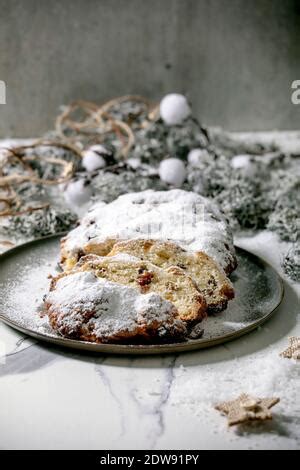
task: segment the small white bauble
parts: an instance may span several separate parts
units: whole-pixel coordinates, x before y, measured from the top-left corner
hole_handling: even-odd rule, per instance
[[[127,163],[130,168],[135,169],[139,168],[141,165],[141,160],[138,158],[133,157],[128,159],[127,158]]]
[[[90,184],[87,180],[79,179],[80,180],[71,181],[68,185],[64,193],[64,196],[67,203],[72,206],[80,206],[85,204],[91,199],[92,193],[92,189]]]
[[[92,172],[98,169],[102,168],[106,166],[106,162],[104,157],[102,156],[107,154],[107,150],[104,146],[100,145],[93,145],[86,150],[82,152],[82,165],[87,171]]]
[[[187,157],[188,161],[188,162],[191,166],[195,166],[200,165],[198,164],[210,155],[206,149],[197,148],[190,150]]]
[[[180,124],[189,116],[191,112],[190,107],[185,96],[175,93],[166,95],[161,101],[160,104],[160,115],[164,122],[168,125],[176,125]]]
[[[231,166],[233,169],[241,171],[244,175],[251,177],[255,176],[257,173],[257,168],[254,161],[253,162],[253,157],[250,155],[244,154],[246,155],[238,155],[234,156],[231,160]]]
[[[250,166],[251,164],[251,160],[249,155],[245,154],[246,155],[238,155],[234,156],[231,160],[231,167],[234,169],[242,169]]]
[[[180,187],[183,183],[186,177],[186,169],[184,164],[182,160],[175,158],[169,158],[164,160],[160,163],[159,170],[159,175],[162,181],[167,183],[176,187]]]

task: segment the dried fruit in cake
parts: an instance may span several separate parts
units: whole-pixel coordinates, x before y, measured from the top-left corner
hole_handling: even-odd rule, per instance
[[[180,268],[194,280],[198,288],[205,298],[207,305],[207,309],[208,313],[217,312],[223,310],[227,307],[228,301],[234,297],[234,292],[232,284],[224,272],[211,257],[202,252],[191,253],[185,250],[175,243],[163,241],[155,240],[135,239],[116,243],[108,256],[113,256],[120,253],[126,253],[147,261],[161,268],[169,268],[172,266],[176,266]]]
[[[88,255],[81,258],[71,273],[76,272],[89,271],[95,274],[99,278],[134,288],[142,294],[153,292],[157,293],[163,298],[173,303],[178,311],[179,316],[181,320],[189,322],[197,322],[206,316],[206,302],[203,296],[199,291],[191,277],[181,268],[174,266],[164,269],[158,267],[148,261],[124,254],[117,254],[119,255],[108,257],[100,257],[96,255]],[[70,275],[66,272],[53,279],[52,285],[56,285],[57,279]]]

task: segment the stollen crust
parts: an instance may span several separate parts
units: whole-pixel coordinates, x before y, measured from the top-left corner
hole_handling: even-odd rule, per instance
[[[228,274],[234,270],[237,264],[231,231],[228,222],[215,203],[208,199],[195,193],[177,189],[166,191],[160,191],[148,190],[141,192],[122,195],[108,205],[103,202],[97,202],[80,222],[79,226],[72,230],[61,242],[61,262],[65,269],[71,269],[81,256],[91,253],[104,256],[110,252],[116,242],[143,238],[169,241],[173,241],[184,249],[193,252],[203,252],[209,256]]]

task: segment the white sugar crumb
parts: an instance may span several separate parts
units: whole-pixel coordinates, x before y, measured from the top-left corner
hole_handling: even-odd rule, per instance
[[[225,269],[234,264],[235,258],[232,235],[226,220],[216,205],[210,200],[192,192],[176,189],[168,191],[157,191],[149,190],[138,193],[132,193],[121,196],[110,204],[97,203],[82,220],[80,225],[68,234],[64,247],[66,253],[75,254],[80,250],[92,244],[100,243],[108,239],[126,239],[147,238],[173,240],[184,248],[191,251],[203,251],[213,258],[219,265]]]
[[[124,333],[134,334],[137,328],[144,325],[151,327],[156,324],[162,325],[162,330],[175,321],[176,308],[170,302],[163,299],[155,293],[141,294],[135,289],[99,278],[90,272],[78,272],[59,279],[55,289],[46,296],[46,302],[50,305],[49,310],[50,316],[53,312],[57,317],[58,331],[67,327],[70,335],[83,325],[86,330],[91,332],[99,339],[117,336]],[[85,318],[86,314],[91,316],[87,322]]]

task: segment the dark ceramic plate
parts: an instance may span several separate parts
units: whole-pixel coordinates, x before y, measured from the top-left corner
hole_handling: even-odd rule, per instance
[[[47,292],[49,284],[48,274],[56,272],[59,253],[59,242],[61,235],[58,235],[37,240],[21,245],[6,252],[0,256],[0,319],[10,326],[32,337],[66,347],[97,352],[123,354],[155,354],[179,352],[209,347],[229,341],[253,330],[270,318],[283,299],[283,284],[280,278],[270,265],[254,255],[237,247],[238,267],[231,277],[235,290],[236,298],[230,302],[227,310],[212,316],[202,322],[204,333],[201,339],[189,340],[180,343],[144,345],[99,344],[63,338],[51,329],[47,322],[47,318],[41,319],[37,313],[42,303],[43,295]]]

